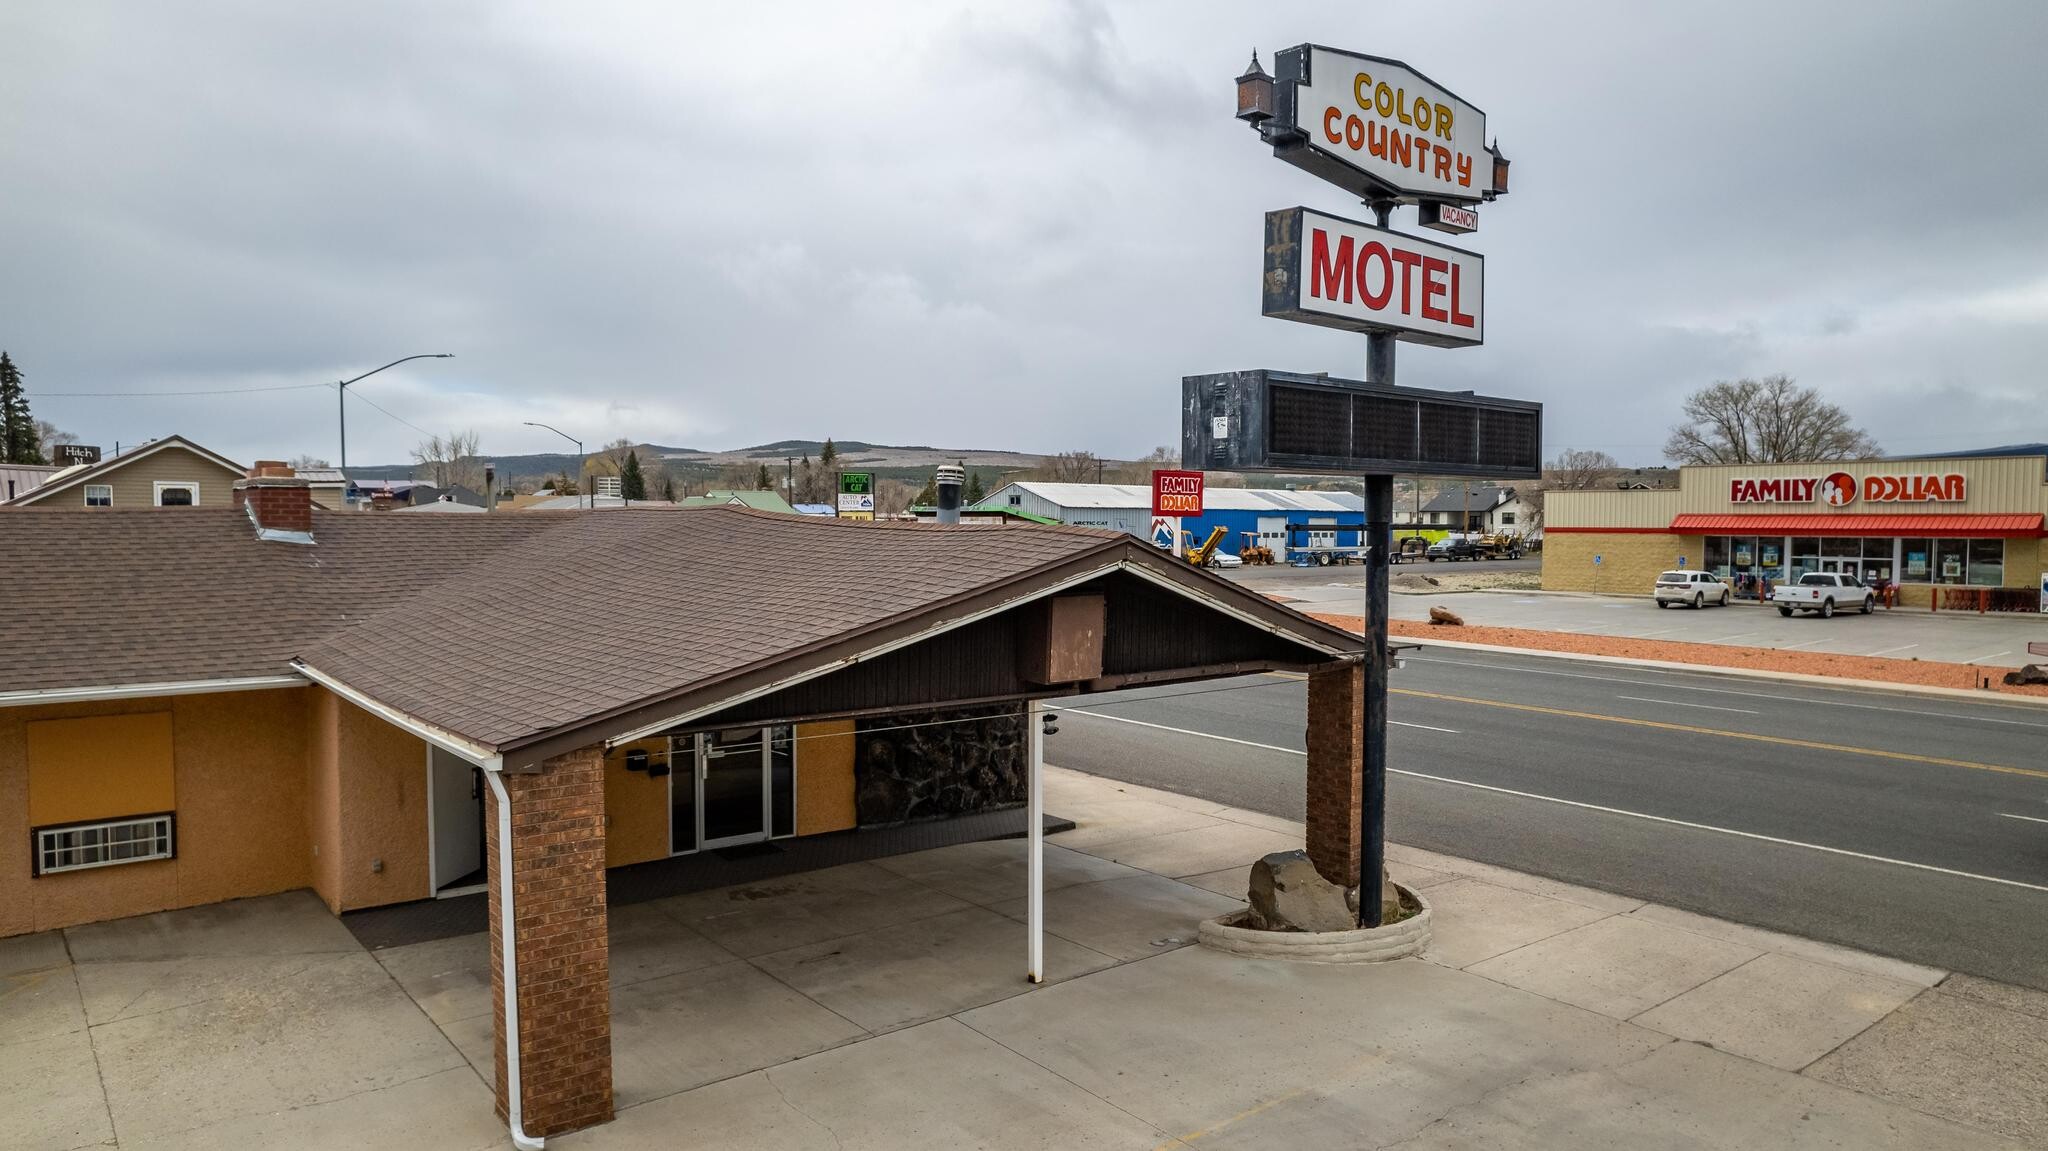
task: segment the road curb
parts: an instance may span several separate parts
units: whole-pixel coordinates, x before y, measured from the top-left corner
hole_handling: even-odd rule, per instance
[[[1797,683],[1810,686],[1859,688],[1998,704],[2015,703],[2030,707],[2048,709],[2048,698],[1976,689],[1962,689],[1879,680],[1851,678],[1604,655],[1567,652],[1402,635],[1396,638],[1429,646],[1540,657],[1726,676],[1734,678]]]

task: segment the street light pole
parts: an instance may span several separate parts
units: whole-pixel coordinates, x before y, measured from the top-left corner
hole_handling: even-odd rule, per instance
[[[580,469],[584,454],[583,441],[547,424],[534,421],[521,421],[527,426],[539,427],[551,431],[575,444],[577,449],[577,461]],[[594,495],[593,493],[591,506],[594,510]]]
[[[432,353],[406,356],[352,378],[340,381],[337,386],[340,448],[340,469],[345,473],[347,468],[345,414],[345,389],[349,385],[402,363],[423,358],[453,358],[453,353]]]

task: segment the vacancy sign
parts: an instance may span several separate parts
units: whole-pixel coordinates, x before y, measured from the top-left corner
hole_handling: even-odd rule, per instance
[[[1267,212],[1262,312],[1267,316],[1360,332],[1393,332],[1398,339],[1437,346],[1468,346],[1483,343],[1483,256],[1364,223],[1297,208]]]
[[[1157,470],[1152,473],[1152,512],[1155,517],[1168,517],[1201,516],[1203,512],[1204,475],[1199,471]]]

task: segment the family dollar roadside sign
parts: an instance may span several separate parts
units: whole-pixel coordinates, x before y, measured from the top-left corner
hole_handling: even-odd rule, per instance
[[[839,518],[853,520],[875,520],[876,514],[873,474],[865,472],[845,472],[840,475],[836,510]]]
[[[1308,44],[1281,51],[1275,57],[1276,96],[1273,123],[1265,128],[1280,158],[1365,199],[1390,199],[1404,203],[1439,201],[1469,205],[1494,196],[1496,155],[1487,145],[1485,113],[1400,61]]]
[[[1262,312],[1266,316],[1361,332],[1386,331],[1405,341],[1450,347],[1482,344],[1484,260],[1479,254],[1367,224],[1296,207],[1266,213]]]
[[[1152,514],[1156,517],[1202,516],[1203,512],[1204,475],[1201,471],[1155,470],[1152,474]]]

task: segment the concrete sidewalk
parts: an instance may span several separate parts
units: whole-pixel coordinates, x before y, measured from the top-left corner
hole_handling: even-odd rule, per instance
[[[1976,1148],[2039,1146],[2048,1136],[2048,997],[1428,853],[1393,849],[1394,874],[1435,904],[1436,940],[1426,959],[1356,968],[1238,959],[1190,946],[1200,919],[1237,907],[1251,860],[1301,843],[1300,825],[1192,798],[1048,768],[1047,807],[1077,823],[1047,846],[1047,985],[1025,985],[1021,841],[966,844],[612,909],[615,1123],[549,1141],[560,1148],[1475,1147]],[[367,953],[308,895],[294,894],[0,941],[0,1142],[23,1147],[505,1146],[491,1103],[488,947],[480,934]]]
[[[1738,600],[1729,607],[1658,609],[1647,596],[1616,596],[1575,593],[1473,591],[1396,594],[1390,598],[1391,619],[1426,621],[1430,606],[1447,606],[1471,625],[1523,628],[1588,635],[1654,639],[2008,667],[2044,660],[2026,653],[2028,641],[2048,641],[2048,620],[2039,615],[1948,613],[1880,609],[1868,617],[1852,612],[1826,620],[1808,614],[1783,619],[1772,607]],[[1299,610],[1357,615],[1363,609],[1363,583],[1335,575],[1328,582],[1259,589]]]

